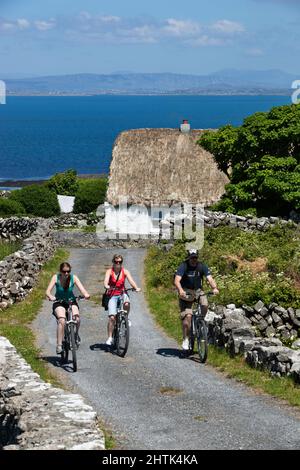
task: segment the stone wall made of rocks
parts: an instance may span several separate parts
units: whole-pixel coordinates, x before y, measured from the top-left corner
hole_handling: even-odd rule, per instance
[[[234,214],[204,210],[202,218],[206,227],[213,227],[224,226],[237,227],[244,230],[256,230],[261,231],[265,230],[269,227],[279,223],[283,225],[289,223],[296,224],[293,219],[286,220],[278,217],[264,217],[258,218],[251,215],[245,216],[239,216]],[[56,229],[67,227],[84,227],[88,225],[96,225],[100,222],[103,222],[105,215],[105,206],[103,205],[97,209],[97,216],[93,213],[87,214],[76,214],[72,213],[68,214],[62,214],[59,216],[52,218],[54,225]],[[190,218],[188,214],[182,214],[174,219],[173,217],[163,220],[163,226],[166,230],[176,223],[182,223],[182,220]]]
[[[20,218],[16,217],[12,217],[8,218],[0,218],[0,240],[10,241],[14,241],[18,240],[23,239],[30,236],[36,229],[39,223],[40,219],[24,217]]]
[[[70,213],[68,214],[62,214],[59,216],[52,218],[53,224],[53,228],[57,229],[67,227],[75,227],[80,228],[85,227],[89,225],[96,225],[103,220],[104,214],[100,216],[93,213],[89,214],[76,214]]]
[[[57,246],[51,228],[51,221],[43,219],[32,221],[35,231],[31,230],[31,236],[24,240],[20,250],[4,258],[0,263],[0,309],[4,309],[10,305],[25,298],[32,289],[35,283],[42,266],[46,261],[52,257]],[[13,227],[13,234],[15,229],[15,225],[8,225]],[[27,233],[26,230],[21,233]]]
[[[42,381],[15,349],[6,338],[0,336],[0,450],[104,450],[105,446],[103,433],[98,429],[96,412],[86,403],[80,395],[66,392]]]
[[[249,215],[245,216],[241,216],[228,213],[209,211],[205,209],[203,218],[204,220],[204,225],[207,227],[211,227],[215,228],[219,226],[224,226],[237,227],[243,230],[256,231],[263,231],[274,225],[279,224],[285,225],[289,223],[297,225],[292,219],[287,220],[277,217],[260,217],[260,218]]]
[[[300,383],[300,340],[295,340],[291,348],[284,346],[280,338],[282,330],[277,331],[280,326],[293,325],[297,334],[293,320],[299,315],[299,311],[286,310],[273,303],[268,309],[262,302],[258,302],[253,309],[249,307],[237,308],[232,304],[226,307],[220,306],[213,307],[208,313],[206,318],[208,325],[210,341],[217,346],[225,349],[233,356],[239,354],[244,355],[246,362],[256,368],[268,370],[272,375],[279,376],[292,376],[296,382]],[[272,319],[272,324],[275,331],[267,335],[266,330],[262,330],[258,328],[259,323],[263,321],[271,322],[270,316]],[[251,319],[256,315],[262,318],[255,318],[255,323]],[[273,319],[272,313],[276,313],[275,320]],[[282,322],[282,325],[277,325]]]

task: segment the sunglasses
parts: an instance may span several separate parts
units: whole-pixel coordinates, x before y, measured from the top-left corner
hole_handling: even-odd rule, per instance
[[[61,272],[65,274],[70,273],[70,270],[64,270]]]
[[[122,264],[122,261],[114,261],[114,264]]]

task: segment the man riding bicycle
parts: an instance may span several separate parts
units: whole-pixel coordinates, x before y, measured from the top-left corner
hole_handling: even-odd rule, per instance
[[[198,249],[191,249],[187,251],[188,257],[178,268],[175,275],[175,279],[174,283],[178,291],[179,297],[180,319],[182,320],[183,338],[182,349],[185,351],[189,350],[189,338],[191,326],[192,313],[192,307],[194,300],[200,296],[201,312],[204,318],[208,309],[208,303],[207,298],[204,294],[202,289],[203,285],[203,277],[205,276],[213,291],[214,295],[220,294],[215,281],[207,265],[203,263],[199,262]]]
[[[123,267],[123,256],[115,254],[112,260],[113,266],[106,271],[104,282],[104,286],[107,291],[107,293],[110,297],[108,304],[108,338],[105,345],[111,346],[113,342],[113,333],[116,321],[118,303],[121,297],[123,298],[124,306],[124,310],[129,314],[130,304],[129,298],[125,291],[125,284],[126,278],[136,292],[142,291],[141,290],[134,281],[129,271]]]

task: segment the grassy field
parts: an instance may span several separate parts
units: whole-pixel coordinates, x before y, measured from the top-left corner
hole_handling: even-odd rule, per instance
[[[0,261],[6,257],[7,256],[13,253],[19,249],[20,249],[21,243],[19,242],[5,242],[1,241],[0,244]]]
[[[179,244],[167,254],[156,247],[150,247],[145,262],[145,291],[150,310],[158,324],[172,337],[180,344],[182,340],[181,321],[180,323],[177,295],[173,286],[173,274],[177,266],[184,258],[184,246]],[[300,388],[291,378],[274,378],[267,372],[254,369],[246,364],[243,357],[231,358],[224,350],[211,346],[209,348],[208,364],[220,370],[227,376],[244,383],[261,392],[267,393],[275,397],[286,400],[290,405],[300,406]],[[267,259],[267,251],[275,258],[279,257],[277,252],[272,253],[273,234],[267,242],[268,236],[259,238],[252,234],[239,234],[236,230],[233,235],[227,229],[211,235],[213,240],[217,240],[217,245],[212,244],[211,248],[210,261],[215,260],[218,268],[217,258],[223,247],[225,256],[234,256],[242,260],[246,260],[246,256],[236,249],[241,249],[241,243],[249,253],[253,250],[253,260],[258,259],[254,256],[262,257],[260,248],[265,242],[266,246],[263,254]],[[233,297],[235,290],[229,288],[229,292],[215,298],[219,304],[235,302],[239,303],[238,298]],[[240,287],[245,291],[249,290],[247,283],[250,276],[255,277],[254,272],[250,275],[247,269],[243,278],[243,269],[239,274],[241,283],[245,283]],[[286,255],[291,259],[295,254],[290,247],[286,247]],[[221,288],[228,289],[225,276]],[[284,240],[281,239],[278,243],[284,251]],[[297,293],[297,287],[291,278],[292,288]],[[206,240],[205,248],[207,251],[211,240]],[[286,258],[282,258],[282,263],[286,263]],[[221,234],[225,235],[224,241]],[[221,274],[218,283],[220,285]]]
[[[61,385],[55,376],[49,370],[46,364],[40,358],[40,352],[36,346],[35,341],[35,336],[31,328],[31,324],[39,311],[45,298],[45,292],[51,277],[57,270],[57,268],[61,262],[68,258],[68,252],[64,250],[59,249],[51,260],[45,264],[39,275],[39,279],[37,285],[24,301],[15,304],[7,309],[0,312],[0,334],[8,338],[18,351],[31,366],[33,370],[39,374],[42,379],[55,385]]]

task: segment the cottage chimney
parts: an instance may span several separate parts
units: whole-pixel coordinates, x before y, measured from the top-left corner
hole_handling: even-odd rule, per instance
[[[188,120],[184,119],[180,127],[181,132],[184,134],[188,134],[190,132],[191,128],[189,123]]]

